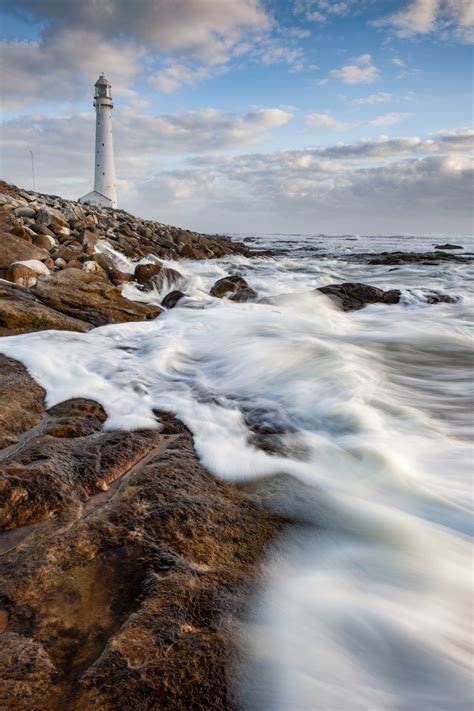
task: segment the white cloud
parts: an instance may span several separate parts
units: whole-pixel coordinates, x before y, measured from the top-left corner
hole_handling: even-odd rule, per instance
[[[331,70],[329,73],[330,78],[338,79],[348,85],[352,85],[362,83],[370,83],[379,79],[379,71],[374,65],[370,54],[363,54],[353,60],[354,63],[346,65],[338,69]]]
[[[194,86],[200,81],[209,77],[215,73],[210,68],[201,66],[196,68],[177,63],[171,63],[169,66],[153,75],[149,78],[149,82],[152,86],[165,93],[170,94],[175,92],[184,85],[189,85]]]
[[[473,40],[474,16],[474,3],[470,0],[412,0],[400,10],[386,17],[376,20],[373,24],[377,26],[387,25],[393,27],[397,35],[401,37],[411,37],[418,34],[439,33],[441,37],[454,38],[468,42]]]
[[[384,126],[388,126],[397,124],[413,116],[414,115],[411,113],[393,112],[386,114],[382,115],[373,119],[368,122],[368,125],[377,127]]]
[[[356,3],[354,0],[296,0],[294,3],[294,12],[298,15],[303,15],[306,20],[310,22],[324,23],[332,17],[339,17],[348,15]]]
[[[387,103],[393,99],[393,94],[386,92],[379,92],[363,97],[353,99],[350,103],[355,106],[364,105],[370,105],[382,103]]]
[[[305,121],[307,126],[314,128],[319,128],[338,131],[346,130],[354,126],[355,124],[344,122],[336,119],[328,113],[312,113],[307,116]]]

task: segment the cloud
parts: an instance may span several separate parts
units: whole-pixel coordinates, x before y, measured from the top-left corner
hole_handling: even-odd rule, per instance
[[[382,103],[387,103],[393,99],[393,94],[386,92],[378,92],[367,96],[354,99],[350,102],[353,106],[366,105],[370,105]]]
[[[303,15],[306,20],[310,22],[324,23],[332,17],[339,17],[348,15],[352,8],[355,4],[354,0],[296,0],[294,3],[294,12],[298,15]]]
[[[305,121],[307,126],[314,128],[320,128],[338,131],[346,130],[356,125],[349,123],[340,121],[336,119],[329,114],[325,113],[312,113],[307,116]]]
[[[411,117],[413,117],[413,113],[393,112],[391,113],[385,114],[377,117],[369,121],[367,125],[377,127],[394,125],[403,121]]]
[[[83,0],[76,2],[57,0],[5,0],[3,4],[5,11],[40,21],[42,29],[37,40],[29,42],[9,41],[0,42],[0,53],[3,65],[9,69],[3,72],[3,100],[5,109],[11,110],[33,103],[44,105],[51,102],[69,102],[89,91],[100,69],[111,76],[115,96],[134,97],[133,86],[141,72],[151,73],[152,85],[167,92],[212,76],[218,68],[230,60],[239,45],[248,42],[251,49],[255,40],[271,30],[272,22],[258,0],[234,0],[228,3],[217,0]],[[169,65],[160,71],[149,70],[160,57]]]
[[[351,85],[362,83],[370,83],[379,79],[379,71],[374,65],[370,54],[363,54],[353,60],[355,63],[346,65],[338,69],[331,70],[328,75],[332,78],[341,80],[344,84]]]
[[[420,34],[438,33],[442,38],[456,39],[466,42],[473,41],[474,15],[474,5],[471,0],[412,0],[397,12],[372,22],[376,26],[388,26],[393,28],[399,37],[410,37]]]

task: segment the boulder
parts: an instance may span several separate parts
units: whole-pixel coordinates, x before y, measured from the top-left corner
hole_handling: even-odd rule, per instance
[[[210,295],[218,298],[229,297],[241,290],[250,288],[247,282],[243,277],[236,275],[228,276],[221,279],[216,282],[211,289]]]
[[[21,225],[17,225],[11,230],[11,234],[15,235],[15,236],[19,237],[27,242],[31,243],[33,242],[32,237],[29,232],[28,229]]]
[[[444,243],[446,244],[435,245],[435,249],[438,250],[461,250],[465,248],[462,246],[448,243]]]
[[[5,270],[14,262],[28,260],[38,260],[43,261],[49,257],[48,251],[39,248],[29,243],[23,239],[13,234],[7,233],[0,233],[0,271]]]
[[[39,275],[49,275],[49,270],[42,262],[35,260],[28,260],[21,262],[16,262],[10,265],[6,272],[6,278],[7,280],[25,287],[30,287],[35,285]]]
[[[37,234],[42,235],[47,235],[54,239],[54,233],[47,227],[43,224],[33,223],[30,227],[31,230]]]
[[[154,276],[141,285],[144,290],[149,291],[156,289],[159,291],[170,288],[179,284],[183,278],[181,273],[174,269],[166,267],[162,267]]]
[[[49,251],[49,250],[53,249],[56,245],[54,238],[48,235],[44,234],[35,234],[32,241],[35,246]]]
[[[361,283],[344,283],[340,284],[334,284],[318,288],[316,291],[324,294],[340,305],[343,311],[359,310],[367,304],[377,303],[394,304],[399,302],[401,292],[395,289],[387,291]]]
[[[29,289],[0,279],[0,325],[5,335],[52,329],[85,332],[92,328],[91,324],[79,318],[72,318],[49,307],[36,298]]]
[[[162,270],[162,265],[161,261],[156,263],[140,264],[135,267],[134,276],[134,280],[140,284],[145,285],[155,276]]]
[[[164,308],[169,309],[174,308],[181,299],[187,295],[182,292],[178,290],[174,290],[166,295],[161,302],[161,304]]]
[[[15,209],[14,213],[16,217],[30,218],[34,218],[36,214],[36,210],[34,208],[27,206],[22,206]]]
[[[230,297],[230,301],[240,302],[244,302],[255,301],[258,297],[257,292],[253,289],[249,287],[245,287],[247,288],[240,289],[231,296]]]
[[[68,315],[88,322],[95,326],[132,321],[155,319],[161,312],[160,307],[131,301],[122,296],[121,290],[100,279],[96,274],[77,269],[67,268],[52,274],[47,278],[40,279],[32,291],[44,303],[56,310]]]
[[[0,391],[0,450],[15,443],[23,432],[36,426],[44,416],[45,410],[44,401],[45,391],[29,375],[25,367],[16,361],[0,354],[0,380],[2,384]]]

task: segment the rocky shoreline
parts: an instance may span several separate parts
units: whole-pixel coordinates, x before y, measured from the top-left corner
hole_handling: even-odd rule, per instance
[[[190,431],[170,414],[159,412],[162,428],[127,432],[105,430],[105,410],[94,400],[71,399],[47,409],[44,392],[21,364],[0,354],[0,708],[42,711],[60,709],[235,709],[237,705],[229,673],[236,661],[235,631],[263,567],[268,546],[275,543],[281,530],[302,515],[302,503],[315,493],[302,492],[301,500],[289,505],[285,477],[241,487],[216,480],[198,461]],[[0,183],[0,335],[7,336],[49,329],[83,332],[107,324],[154,319],[186,297],[181,273],[164,265],[162,260],[211,259],[229,255],[256,256],[245,244],[223,237],[204,235],[137,218],[122,211],[86,207],[57,197],[26,192]],[[401,298],[398,288],[387,291],[357,282],[327,285],[314,290],[332,299],[345,312],[371,304],[395,305]],[[238,302],[279,303],[262,297],[241,275],[231,274],[215,282],[209,295]],[[250,415],[248,425],[259,448],[273,453],[279,438]],[[129,282],[144,292],[155,290],[165,294],[160,306],[126,299],[121,288]],[[119,254],[135,260],[148,258],[150,263],[137,263],[132,273],[120,270]],[[453,301],[452,297],[432,292],[426,302]],[[437,251],[436,259],[448,261],[462,257]]]

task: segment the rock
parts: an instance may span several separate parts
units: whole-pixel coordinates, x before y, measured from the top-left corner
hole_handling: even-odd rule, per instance
[[[108,276],[112,283],[117,286],[128,282],[133,281],[133,275],[125,273],[115,267],[108,270]]]
[[[215,297],[222,298],[225,296],[231,296],[240,290],[249,288],[249,285],[243,277],[236,275],[232,275],[221,279],[216,282],[211,289],[210,295]]]
[[[0,275],[2,270],[6,270],[13,262],[28,260],[38,260],[43,261],[49,257],[49,253],[45,250],[43,250],[12,234],[6,233],[0,233]]]
[[[339,304],[344,311],[357,310],[368,304],[377,303],[394,304],[399,302],[401,292],[397,290],[384,291],[381,289],[360,283],[343,283],[341,284],[334,284],[316,289],[316,291],[321,292]]]
[[[182,292],[178,290],[174,290],[166,295],[161,302],[161,304],[164,308],[169,309],[174,308],[181,299],[187,295]]]
[[[26,206],[24,207],[19,207],[14,210],[14,213],[16,217],[34,218],[36,214],[36,210],[31,207]]]
[[[104,277],[106,276],[106,272],[96,261],[92,260],[88,260],[83,263],[82,267],[84,271],[99,274]]]
[[[63,258],[59,257],[54,260],[54,264],[58,269],[62,269],[65,267],[66,267],[67,262]]]
[[[257,498],[211,476],[197,461],[190,432],[172,417],[160,413],[164,429],[130,433],[102,431],[103,409],[91,401],[71,400],[47,411],[47,431],[25,436],[24,446],[15,450],[4,463],[2,507],[10,528],[3,534],[0,568],[0,599],[9,613],[0,653],[5,686],[0,686],[0,707],[26,709],[49,711],[102,708],[107,709],[229,709],[235,707],[228,671],[235,660],[231,634],[253,590],[262,556],[286,521],[267,511]],[[30,527],[19,525],[29,520]]]
[[[21,225],[17,225],[11,230],[11,234],[12,234],[24,240],[29,243],[33,243],[32,237],[28,231],[25,227]]]
[[[0,449],[11,445],[18,441],[19,436],[25,431],[34,427],[41,421],[45,413],[44,400],[45,391],[30,377],[25,367],[16,361],[0,354],[0,380],[2,384],[0,391]]]
[[[52,208],[44,208],[39,210],[36,216],[36,223],[40,225],[45,225],[46,227],[50,227],[54,231],[53,227],[63,227],[69,229],[69,224],[67,220],[60,211]]]
[[[247,288],[240,289],[231,296],[230,299],[231,301],[240,302],[244,302],[255,301],[258,297],[257,292],[253,289],[249,287],[245,287]]]
[[[461,250],[465,248],[463,246],[446,243],[447,244],[435,245],[435,249],[438,250]]]
[[[140,264],[135,267],[134,276],[134,280],[140,284],[145,285],[155,276],[161,271],[162,267],[162,262],[154,263]]]
[[[383,253],[372,258],[368,262],[369,264],[380,265],[395,265],[407,263],[417,263],[424,264],[437,263],[443,261],[465,260],[465,258],[442,251],[434,251],[436,252],[422,253],[407,253],[401,252]]]
[[[428,304],[451,303],[458,303],[460,299],[456,296],[453,296],[432,290],[432,291],[425,290],[424,296]]]
[[[160,307],[131,301],[122,296],[120,289],[98,278],[96,274],[77,269],[67,268],[52,274],[46,279],[41,279],[31,291],[44,303],[56,310],[73,317],[86,321],[96,326],[112,323],[154,319],[161,313]]]
[[[141,285],[145,291],[150,291],[154,289],[160,291],[171,288],[173,286],[179,285],[183,278],[181,273],[171,268],[166,267],[162,267],[154,276]]]
[[[91,255],[95,253],[96,245],[100,238],[98,235],[90,231],[91,230],[84,229],[81,234],[80,238],[83,245],[84,250],[87,255]]]
[[[33,239],[33,244],[38,247],[42,249],[49,250],[53,249],[56,245],[55,239],[48,235],[42,234],[37,234]]]
[[[45,275],[49,274],[48,268],[41,262],[33,260],[22,262],[15,262],[6,270],[6,278],[7,280],[25,287],[31,287],[35,285],[40,274]]]
[[[31,230],[40,235],[45,235],[50,236],[54,241],[54,233],[47,227],[43,224],[33,223],[30,227]]]
[[[91,324],[79,318],[72,318],[49,307],[40,301],[27,289],[9,282],[0,280],[0,326],[4,331],[4,335],[51,329],[85,332],[91,329]]]

